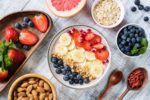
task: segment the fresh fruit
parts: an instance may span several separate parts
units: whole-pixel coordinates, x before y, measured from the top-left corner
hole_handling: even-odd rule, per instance
[[[70,44],[67,48],[69,49],[67,50],[73,50],[75,47],[75,43],[73,39]]]
[[[92,52],[85,51],[85,56],[87,60],[91,61],[96,59],[95,56],[96,55]]]
[[[24,48],[23,47],[23,45],[18,41],[19,42],[15,42],[15,46],[20,49]]]
[[[80,32],[77,30],[73,33],[73,38],[77,47],[78,45],[80,47],[82,45],[83,39],[81,36]]]
[[[45,15],[41,14],[39,15],[37,15],[32,18],[32,21],[37,29],[41,32],[43,33],[47,31],[48,27],[48,23],[49,25],[47,17]]]
[[[144,17],[144,21],[147,22],[149,21],[149,17],[145,16],[147,17]]]
[[[133,6],[131,9],[132,12],[135,12],[137,10],[136,7]]]
[[[104,45],[99,43],[94,45],[93,44],[93,48],[98,49],[99,50],[104,48]]]
[[[72,59],[76,62],[84,62],[85,58],[85,55],[83,51],[81,50],[76,49],[76,51],[75,49],[72,53]]]
[[[27,27],[27,23],[25,22],[24,22],[21,24],[22,28],[26,28]]]
[[[32,21],[29,21],[28,24],[28,26],[33,27],[34,25]]]
[[[5,39],[8,41],[13,40],[11,41],[16,41],[19,37],[19,33],[12,27],[7,27],[5,30]]]
[[[20,63],[24,61],[26,57],[24,53],[16,49],[12,48],[8,50],[8,58],[14,62],[16,63]]]
[[[67,47],[66,47],[62,45],[57,45],[56,48],[56,53],[61,56],[65,55],[65,53],[66,55],[68,51]]]
[[[38,38],[37,35],[36,35],[30,31],[23,29],[20,34],[19,39],[20,42],[25,45],[33,45],[37,43],[38,42]]]
[[[25,45],[24,44],[22,48],[25,50],[30,50],[31,48],[31,46]]]
[[[5,70],[0,69],[0,82],[4,81],[8,76],[8,72],[9,71]]]
[[[64,33],[60,36],[59,40],[60,44],[66,46],[68,46],[71,42],[71,38],[69,34],[68,33]]]
[[[56,15],[62,17],[70,17],[74,15],[80,11],[84,6],[86,2],[86,0],[47,0],[47,2],[49,6],[51,11]]]
[[[82,46],[85,50],[89,51],[92,50],[92,46],[91,46],[90,42],[86,41],[84,41]]]
[[[18,29],[21,29],[22,28],[20,23],[16,22],[18,23],[15,23],[15,27]]]
[[[88,33],[87,35],[86,33],[85,40],[89,41],[93,39],[95,36],[93,33]]]
[[[109,54],[108,50],[99,50],[101,51],[97,51],[95,52],[96,58],[102,61],[107,60],[109,56]]]
[[[27,16],[26,15],[23,19],[24,22],[28,23],[30,20],[31,19]]]

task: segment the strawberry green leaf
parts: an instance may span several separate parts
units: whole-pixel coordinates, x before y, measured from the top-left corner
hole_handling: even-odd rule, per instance
[[[143,47],[139,49],[139,54],[142,54],[146,52],[147,48],[148,47]]]
[[[147,39],[146,38],[142,38],[141,41],[141,45],[145,47],[149,46],[148,45]]]
[[[135,45],[131,51],[132,56],[133,55],[138,53],[138,51],[139,51],[136,47]]]

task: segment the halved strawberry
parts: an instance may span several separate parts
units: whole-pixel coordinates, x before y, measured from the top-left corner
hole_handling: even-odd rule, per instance
[[[7,27],[5,30],[5,39],[8,41],[12,40],[13,41],[17,40],[19,37],[19,33],[12,27]]]
[[[99,43],[101,43],[102,40],[100,36],[96,35],[91,41],[92,46],[93,45]]]
[[[93,44],[93,48],[98,49],[99,50],[104,48],[104,45],[99,43],[94,45]]]
[[[33,45],[37,43],[38,42],[38,38],[36,34],[35,34],[30,31],[23,29],[20,34],[19,40],[22,44],[27,45]]]
[[[83,46],[84,49],[89,51],[93,49],[92,48],[90,42],[86,41],[84,41],[82,46]]]
[[[108,59],[109,55],[109,54],[108,50],[99,50],[101,51],[96,51],[95,54],[96,58],[103,61]]]
[[[0,82],[1,82],[7,78],[8,76],[8,70],[4,70],[0,69]]]
[[[24,61],[26,57],[24,53],[16,49],[12,48],[8,50],[8,58],[14,62],[16,63],[20,63]]]
[[[83,42],[83,37],[82,39],[81,35],[79,31],[75,31],[73,34],[73,38],[75,42],[76,45],[80,47],[82,42]]]
[[[41,14],[39,15],[37,15],[33,17],[32,21],[37,29],[41,32],[43,32],[43,33],[47,31],[48,27],[48,23],[49,25],[47,17],[45,15]]]
[[[91,32],[89,33],[87,33],[85,37],[85,40],[89,41],[93,39],[94,39],[95,35]]]

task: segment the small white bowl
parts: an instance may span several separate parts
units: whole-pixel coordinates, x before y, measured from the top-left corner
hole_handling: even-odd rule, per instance
[[[117,39],[118,41],[118,37],[120,33],[122,30],[123,29],[128,26],[133,25],[131,26],[136,26],[142,28],[143,30],[144,28],[140,26],[140,25],[133,23],[128,24],[124,25],[122,28],[121,27],[117,33],[116,38],[116,44],[118,49],[120,53],[124,55],[126,57],[131,58],[135,58],[139,56],[144,55],[142,54],[134,56],[129,56],[123,53],[118,46]],[[149,35],[147,34],[146,33],[145,29],[144,32],[145,30],[145,35],[148,42],[148,46],[146,51],[145,54],[148,50],[149,46],[149,39],[148,41]]]
[[[123,21],[125,14],[125,10],[123,5],[121,1],[119,0],[113,0],[116,1],[119,6],[121,10],[121,14],[119,20],[114,24],[108,26],[100,24],[95,18],[94,14],[94,10],[95,6],[102,0],[95,0],[92,6],[91,12],[92,16],[92,17],[95,22],[96,23],[100,26],[104,28],[113,28],[117,26]]]

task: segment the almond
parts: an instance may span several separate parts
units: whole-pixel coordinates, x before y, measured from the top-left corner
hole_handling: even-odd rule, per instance
[[[27,87],[27,92],[30,93],[33,87],[34,86],[30,85]]]
[[[50,91],[50,89],[51,89],[47,83],[44,83],[44,88],[46,91]]]
[[[37,87],[36,91],[37,89],[37,93],[38,92],[42,93],[46,91],[42,88],[41,87]]]

